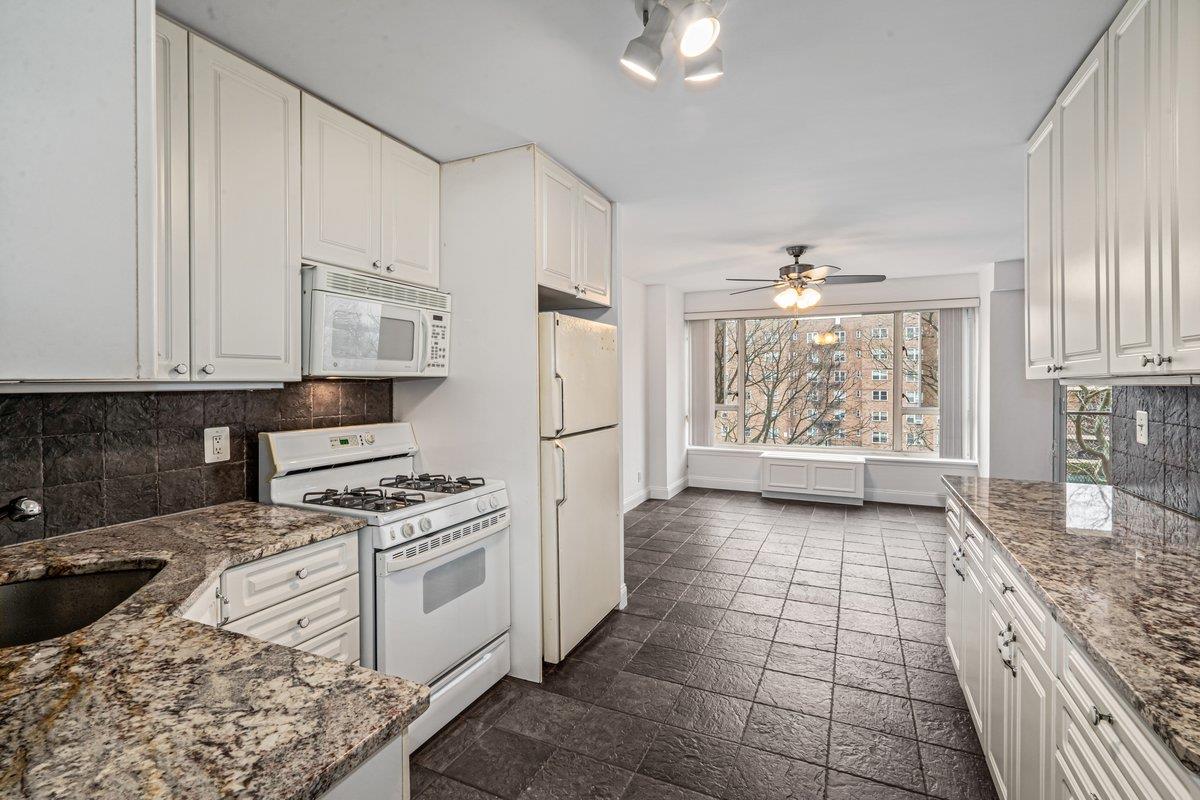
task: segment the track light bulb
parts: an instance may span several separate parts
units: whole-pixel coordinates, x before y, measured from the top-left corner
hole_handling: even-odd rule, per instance
[[[672,22],[671,12],[666,6],[656,3],[649,15],[643,33],[629,42],[621,61],[623,66],[640,77],[649,81],[656,81],[658,72],[663,60],[662,50],[663,44]]]
[[[719,47],[712,47],[705,53],[695,58],[687,59],[684,66],[684,80],[693,83],[703,83],[710,82],[719,78],[724,74],[723,61],[723,53]]]
[[[675,28],[680,54],[687,58],[694,58],[708,51],[717,41],[720,31],[720,24],[709,2],[702,0],[695,0],[681,11],[675,21]]]

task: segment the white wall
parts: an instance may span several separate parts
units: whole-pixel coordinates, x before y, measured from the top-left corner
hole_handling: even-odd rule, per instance
[[[986,412],[981,408],[981,419],[987,418],[981,429],[981,438],[987,434],[986,458],[981,457],[981,474],[991,477],[1039,480],[1053,480],[1053,467],[1051,451],[1054,435],[1054,380],[1027,380],[1025,376],[1023,260],[997,262],[992,269],[987,334],[981,345],[986,351],[988,385],[981,388],[981,396],[986,397]]]
[[[648,490],[650,497],[666,499],[673,496],[686,486],[686,356],[683,294],[677,289],[663,285],[653,285],[646,288],[646,365]]]
[[[647,287],[631,279],[621,279],[620,329],[619,333],[622,364],[622,493],[624,510],[628,511],[648,498],[647,404],[646,319],[646,305]]]

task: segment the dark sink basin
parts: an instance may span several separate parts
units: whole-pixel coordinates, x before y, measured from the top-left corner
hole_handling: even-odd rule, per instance
[[[80,629],[96,621],[142,587],[158,572],[160,568],[140,568],[44,578],[9,584],[0,585],[0,648],[32,643],[49,639]]]

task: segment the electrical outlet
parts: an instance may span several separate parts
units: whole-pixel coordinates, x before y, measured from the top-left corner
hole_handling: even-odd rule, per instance
[[[1137,444],[1144,445],[1148,445],[1148,412],[1143,410],[1139,410],[1135,412],[1135,438]]]
[[[210,463],[226,461],[230,460],[230,436],[229,427],[222,427],[208,428],[204,429],[204,446],[205,464]]]

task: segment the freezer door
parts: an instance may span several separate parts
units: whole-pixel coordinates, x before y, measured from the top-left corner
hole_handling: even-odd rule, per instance
[[[615,427],[541,442],[543,535],[543,610],[544,660],[558,664],[619,602],[621,578],[621,534],[618,469],[618,434]]]
[[[552,438],[618,424],[619,405],[616,327],[553,312],[539,314],[540,393],[541,433],[542,438]]]

